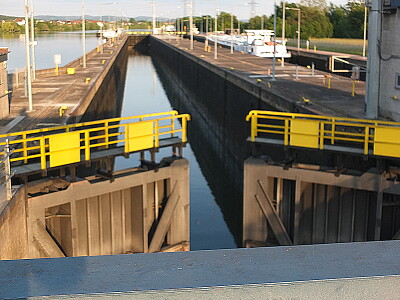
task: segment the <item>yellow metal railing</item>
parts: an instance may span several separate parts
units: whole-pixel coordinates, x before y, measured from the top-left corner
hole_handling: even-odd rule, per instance
[[[332,146],[345,147],[355,149],[357,153],[361,153],[365,155],[371,154],[379,156],[396,157],[400,158],[400,123],[375,120],[354,119],[346,118],[329,117],[314,115],[253,110],[247,115],[246,120],[251,122],[251,141],[255,142],[257,137],[264,138],[283,139],[283,145],[288,146],[301,147],[319,149],[333,149]]]
[[[124,153],[128,153],[152,148],[156,148],[160,146],[160,140],[173,137],[180,137],[182,142],[187,142],[187,123],[190,119],[190,115],[186,114],[180,114],[176,111],[165,112],[128,117],[107,119],[95,121],[33,130],[0,135],[0,147],[5,146],[7,139],[9,144],[14,150],[9,162],[24,161],[22,162],[27,163],[33,160],[40,161],[41,169],[47,169],[49,160],[49,166],[54,167],[79,162],[83,160],[90,160],[93,152],[115,146],[124,146]],[[177,126],[181,123],[181,127]]]

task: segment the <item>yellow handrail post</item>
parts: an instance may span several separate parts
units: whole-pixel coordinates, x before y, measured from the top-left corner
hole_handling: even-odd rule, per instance
[[[370,127],[368,126],[366,126],[365,129],[364,147],[364,154],[367,155],[368,155],[369,141],[369,131]]]
[[[109,123],[107,120],[105,123],[105,130],[106,142],[105,140],[106,144],[106,147],[108,150],[109,146],[109,127],[108,129],[109,125]]]
[[[352,79],[352,89],[351,96],[354,97],[355,95],[355,81],[356,80]]]
[[[173,116],[171,119],[171,137],[175,136],[174,135],[175,125],[175,119]],[[182,119],[183,121],[183,116]]]
[[[285,126],[284,131],[284,144],[286,147],[289,143],[289,119],[285,119],[284,121],[285,125],[283,126]]]
[[[323,122],[318,123],[320,124],[319,137],[319,149],[321,149],[322,150],[324,146],[324,137],[325,131],[324,129],[325,123]]]
[[[46,169],[46,163],[45,142],[45,138],[46,137],[42,136],[39,141],[40,143],[40,151],[41,167],[42,170]]]
[[[158,148],[159,146],[159,120],[155,120],[155,124],[153,123],[155,126],[154,131],[155,129],[155,147]]]
[[[129,153],[129,124],[125,124],[124,137],[124,151],[125,153]]]
[[[187,118],[188,117],[184,116],[182,118],[182,142],[187,142]]]
[[[27,145],[26,139],[27,135],[25,132],[23,135],[22,133],[23,145],[23,156],[26,157],[27,157],[28,156]],[[24,163],[27,163],[28,161],[28,159],[26,158],[24,159]]]
[[[336,129],[335,124],[335,119],[332,120],[332,125],[331,140],[331,141],[332,146],[335,142],[335,127]]]
[[[84,133],[84,138],[85,160],[88,161],[90,160],[90,146],[89,133],[90,132],[86,131]]]
[[[255,138],[257,135],[257,124],[258,120],[257,119],[257,114],[256,116],[255,114],[251,116],[251,141],[255,142]]]

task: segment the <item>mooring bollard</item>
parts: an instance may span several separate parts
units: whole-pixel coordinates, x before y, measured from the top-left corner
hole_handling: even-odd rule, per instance
[[[327,88],[330,89],[331,87],[331,76],[332,75],[328,74],[326,75],[325,76],[325,77],[327,81]]]

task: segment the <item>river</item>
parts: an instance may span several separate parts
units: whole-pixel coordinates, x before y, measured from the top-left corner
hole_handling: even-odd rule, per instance
[[[237,247],[235,240],[226,223],[225,219],[210,187],[214,184],[207,181],[198,162],[195,153],[201,153],[202,149],[192,149],[190,142],[191,137],[189,132],[189,144],[184,150],[184,157],[190,161],[190,184],[191,220],[190,224],[191,240],[191,250],[224,249]],[[172,110],[173,99],[169,99],[160,81],[160,74],[156,71],[151,56],[133,53],[129,56],[122,111],[122,116],[128,116]],[[36,63],[37,69],[54,68],[53,58],[54,54],[62,54],[62,66],[82,55],[82,40],[80,32],[68,32],[66,33],[44,33],[35,35],[38,42],[36,49]],[[25,66],[25,51],[24,36],[17,34],[0,35],[0,47],[8,47],[11,52],[9,56],[8,67],[9,72]],[[116,168],[128,167],[138,165],[139,161],[137,156],[131,156],[131,159],[118,158],[116,162]],[[86,36],[87,51],[94,49],[98,44],[98,39],[93,31]],[[171,155],[164,150],[157,156],[161,158],[163,154]],[[185,110],[179,113],[187,113]]]

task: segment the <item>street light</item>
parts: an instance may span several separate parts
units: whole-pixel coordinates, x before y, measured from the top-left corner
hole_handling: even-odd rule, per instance
[[[286,9],[286,5],[285,0],[283,0],[283,11],[282,28],[282,44],[285,49],[286,44],[285,37],[285,25]],[[281,64],[282,67],[284,67],[284,59],[285,61],[284,55],[282,55]]]
[[[86,44],[85,27],[85,11],[84,0],[82,0],[82,39],[83,57],[83,68],[86,68]]]
[[[214,59],[217,59],[218,57],[218,44],[217,27],[218,11],[218,9],[216,9],[215,24],[214,23],[215,28],[213,29],[215,29],[215,33],[214,48]]]
[[[289,10],[293,10],[298,11],[298,28],[297,33],[298,39],[297,48],[300,49],[300,24],[301,12],[300,8],[291,8],[289,7],[285,9]]]
[[[193,50],[193,4],[191,0],[189,3],[188,1],[188,5],[190,10],[190,16],[189,20],[190,24],[189,23],[190,33],[190,50]]]

